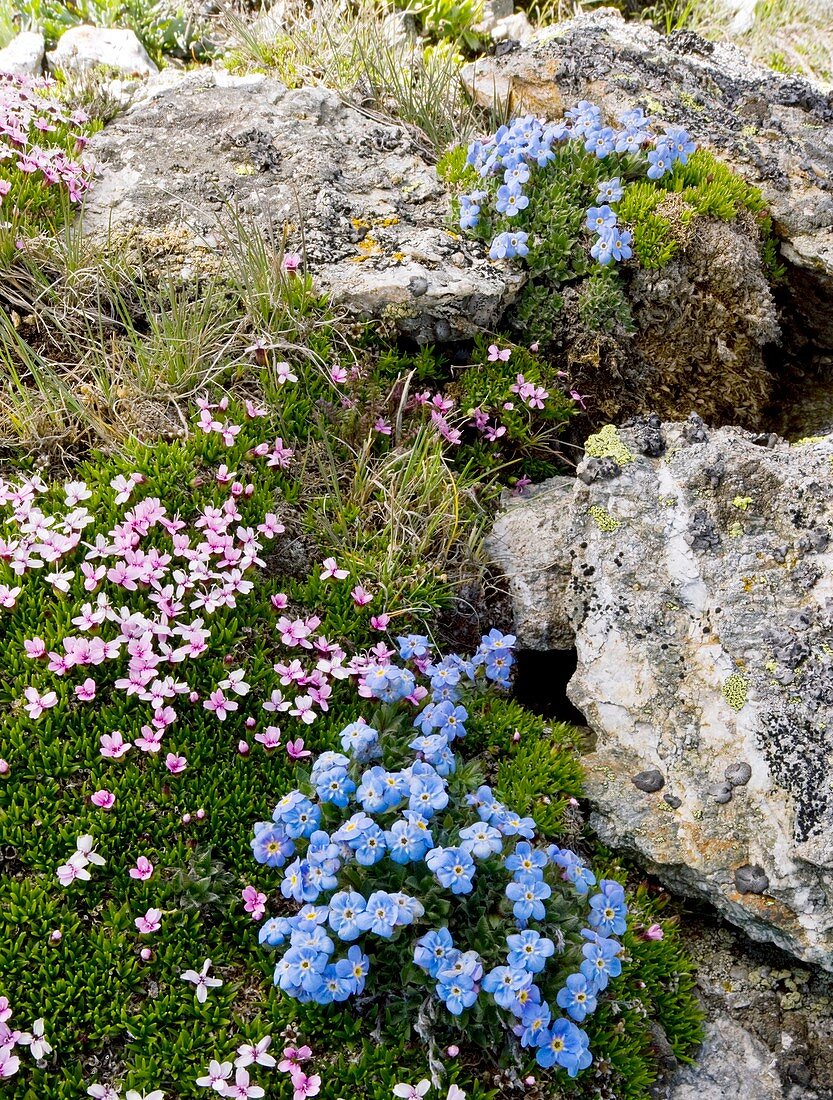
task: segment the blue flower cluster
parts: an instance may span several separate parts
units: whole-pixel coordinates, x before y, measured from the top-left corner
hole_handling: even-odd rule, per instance
[[[556,123],[547,123],[532,116],[525,116],[499,128],[491,138],[471,142],[466,161],[485,179],[502,177],[494,196],[494,212],[507,218],[516,217],[529,206],[530,198],[523,188],[534,183],[536,172],[546,168],[556,157],[555,146],[570,142],[581,143],[585,152],[601,160],[615,154],[642,155],[646,146],[654,146],[647,153],[647,177],[657,180],[672,170],[675,163],[685,164],[696,147],[685,130],[679,127],[667,127],[664,134],[658,135],[651,130],[652,122],[638,107],[618,115],[619,129],[605,125],[599,107],[587,101],[583,101],[565,112],[564,120]],[[617,224],[617,216],[611,205],[621,199],[625,190],[618,176],[600,183],[595,205],[588,208],[586,226],[595,234],[590,252],[601,265],[632,258],[632,233]],[[500,232],[493,238],[489,255],[494,260],[527,256],[529,251],[529,234],[522,230]],[[460,198],[460,228],[467,231],[477,227],[483,206],[493,195],[489,190],[476,190]]]
[[[489,786],[464,782],[453,747],[466,733],[468,695],[490,683],[506,688],[512,671],[514,637],[492,629],[469,660],[455,655],[437,659],[426,639],[418,635],[399,637],[399,656],[412,667],[389,663],[366,667],[359,691],[382,704],[375,726],[360,718],[341,730],[342,752],[324,751],[312,765],[308,790],[294,790],[280,799],[269,822],[256,823],[252,847],[256,861],[282,870],[281,894],[301,907],[293,917],[273,917],[263,922],[259,937],[264,946],[286,948],[275,966],[274,983],[296,1000],[327,1005],[363,992],[374,952],[372,937],[391,942],[408,926],[419,926],[426,913],[448,910],[448,897],[471,895],[480,883],[505,882],[503,908],[509,921],[505,962],[488,969],[479,951],[457,949],[448,925],[424,931],[415,941],[412,960],[433,982],[435,993],[453,1016],[459,1016],[484,993],[509,1014],[522,1044],[533,1049],[540,1066],[559,1066],[573,1076],[592,1062],[587,1035],[577,1026],[596,1006],[598,995],[621,970],[619,934],[625,929],[627,910],[621,885],[603,880],[591,897],[597,879],[576,854],[556,846],[535,848],[535,822],[504,807]],[[556,959],[563,974],[570,969],[564,937],[554,918],[548,922],[547,902],[567,882],[588,907],[582,947],[575,945],[576,972],[549,982],[562,1016],[543,1000],[542,982],[548,962]],[[478,942],[487,958],[495,954]]]

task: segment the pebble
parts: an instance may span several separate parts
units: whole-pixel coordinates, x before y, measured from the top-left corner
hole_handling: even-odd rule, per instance
[[[737,890],[744,894],[764,894],[769,888],[769,880],[763,869],[758,865],[745,864],[736,870],[734,876],[734,882]]]
[[[632,782],[637,789],[647,793],[654,793],[662,789],[665,784],[665,780],[661,772],[656,769],[651,769],[639,773],[632,777]]]
[[[747,762],[741,761],[730,765],[726,768],[724,774],[727,781],[732,787],[743,786],[747,784],[751,778],[752,772],[751,766]]]

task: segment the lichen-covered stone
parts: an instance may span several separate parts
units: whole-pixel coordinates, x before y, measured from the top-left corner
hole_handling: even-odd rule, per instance
[[[617,440],[634,456],[613,479],[582,479],[556,478],[537,487],[528,500],[513,497],[497,520],[488,547],[509,580],[521,647],[576,647],[578,666],[567,693],[596,733],[595,751],[586,758],[588,794],[595,806],[592,822],[606,842],[639,852],[648,866],[672,887],[707,898],[748,933],[833,970],[833,543],[812,533],[833,533],[833,436],[800,446],[759,444],[754,434],[731,428],[712,430],[695,421],[661,424],[666,451],[658,457],[640,453],[644,421],[618,429]],[[661,773],[671,797],[651,797],[634,790],[634,776],[654,770]],[[619,525],[604,531],[593,518],[596,508]]]
[[[89,148],[101,170],[84,207],[83,224],[88,235],[103,243],[110,233],[177,234],[186,226],[195,241],[219,247],[232,225],[231,210],[280,236],[285,225],[289,230],[288,248],[303,251],[313,280],[341,307],[358,316],[376,318],[421,341],[462,338],[492,327],[523,281],[523,274],[487,260],[481,245],[461,239],[445,228],[451,207],[444,187],[405,127],[376,120],[344,103],[338,93],[322,88],[288,89],[262,76],[239,78],[203,69],[172,80],[156,78],[128,111],[92,138]]]

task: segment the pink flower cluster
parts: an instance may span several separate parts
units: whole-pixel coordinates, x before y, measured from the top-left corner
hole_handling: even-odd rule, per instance
[[[73,135],[77,151],[83,149],[87,139],[80,128],[90,119],[82,109],[68,114],[57,98],[51,94],[55,83],[46,80],[0,73],[0,203],[11,190],[11,171],[32,175],[39,174],[45,185],[57,185],[66,189],[71,201],[79,202],[88,188],[92,168],[89,164],[72,160],[59,145],[50,145],[49,135],[67,127],[78,130]]]
[[[265,1094],[264,1088],[252,1081],[249,1067],[256,1066],[272,1069],[277,1065],[280,1071],[289,1073],[293,1089],[293,1100],[302,1100],[318,1095],[322,1078],[318,1075],[307,1075],[301,1066],[312,1056],[309,1046],[284,1048],[282,1059],[278,1062],[270,1052],[271,1036],[267,1035],[255,1043],[244,1043],[237,1048],[237,1057],[232,1061],[211,1060],[206,1073],[195,1081],[199,1087],[211,1089],[220,1096],[242,1100],[260,1100]]]

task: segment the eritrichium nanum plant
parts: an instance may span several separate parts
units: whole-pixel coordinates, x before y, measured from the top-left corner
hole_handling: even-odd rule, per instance
[[[275,966],[274,983],[296,1000],[327,1004],[363,994],[369,982],[376,992],[393,978],[398,990],[422,998],[430,991],[452,1015],[497,1012],[542,1067],[562,1067],[572,1077],[592,1063],[587,1034],[577,1025],[593,1012],[610,979],[621,974],[621,944],[615,937],[626,930],[627,909],[622,885],[606,879],[599,883],[577,855],[556,845],[537,845],[535,820],[514,813],[462,766],[453,746],[466,735],[467,698],[491,685],[507,687],[515,638],[492,629],[471,658],[437,656],[424,635],[399,636],[399,663],[371,663],[358,675],[359,693],[377,704],[371,723],[361,717],[341,730],[342,752],[325,752],[315,760],[306,783],[279,799],[271,820],[257,823],[252,844],[255,860],[283,870],[281,895],[302,907],[293,917],[271,916],[261,927],[260,940],[271,948],[288,945]],[[366,951],[383,960],[382,976],[374,982],[374,964]]]
[[[484,179],[485,188],[461,196],[459,224],[464,231],[476,228],[487,207],[494,235],[489,252],[492,260],[527,256],[536,238],[517,224],[524,220],[518,216],[536,202],[536,192],[554,170],[565,170],[564,159],[605,161],[618,171],[612,178],[599,178],[596,170],[594,202],[586,208],[585,226],[591,235],[590,255],[603,266],[633,257],[633,232],[620,222],[615,207],[623,197],[628,182],[646,178],[657,181],[672,171],[675,164],[685,165],[697,147],[682,127],[668,127],[660,135],[653,130],[653,122],[639,107],[620,114],[620,130],[604,125],[600,107],[583,100],[576,107],[566,110],[564,119],[549,123],[528,115],[503,126],[490,138],[470,143],[466,162]]]

